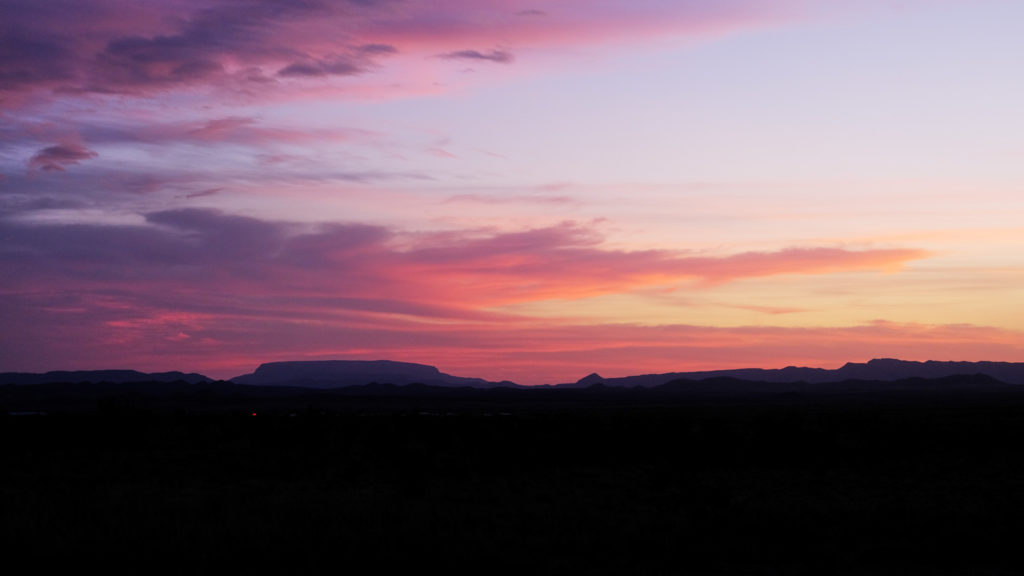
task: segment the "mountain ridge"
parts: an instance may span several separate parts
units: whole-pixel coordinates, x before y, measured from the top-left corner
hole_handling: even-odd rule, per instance
[[[803,382],[814,384],[836,383],[848,380],[892,381],[910,378],[934,379],[960,375],[984,375],[1009,384],[1024,385],[1024,363],[981,361],[910,361],[891,358],[879,358],[863,363],[848,362],[838,369],[831,369],[789,366],[778,369],[751,368],[647,374],[601,379],[604,385],[612,387],[654,387],[676,380],[703,380],[715,378],[733,378],[738,380],[774,383]],[[596,382],[592,374],[577,382],[556,385],[562,387],[584,387]]]
[[[1024,363],[985,361],[910,361],[891,358],[877,358],[864,363],[848,362],[836,369],[790,366],[776,369],[752,368],[643,374],[606,378],[594,372],[575,382],[538,386],[542,388],[586,388],[599,384],[609,388],[630,387],[654,388],[677,380],[697,381],[726,378],[749,382],[826,384],[854,380],[885,382],[913,378],[936,379],[952,376],[984,375],[1008,384],[1024,386]],[[260,364],[254,372],[230,378],[227,382],[249,386],[284,386],[326,389],[365,385],[374,383],[404,386],[415,384],[448,388],[463,387],[487,389],[501,387],[525,387],[510,381],[493,382],[480,378],[457,376],[445,373],[430,365],[388,360],[319,360],[315,361],[280,361]],[[0,372],[0,385],[23,385],[49,383],[131,383],[183,381],[190,384],[209,383],[216,380],[200,374],[175,371],[150,373],[133,370],[82,370],[78,371],[52,371],[44,373]]]
[[[56,383],[144,383],[161,382],[166,383],[182,381],[193,384],[214,382],[213,379],[198,373],[186,373],[178,371],[156,372],[150,373],[127,369],[109,369],[107,370],[61,370],[42,373],[18,372],[0,372],[0,385],[26,385]]]

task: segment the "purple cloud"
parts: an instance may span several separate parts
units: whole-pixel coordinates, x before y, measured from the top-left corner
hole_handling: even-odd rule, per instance
[[[377,42],[358,41],[351,35],[359,19],[382,8],[375,2],[324,2],[304,0],[275,0],[190,2],[167,5],[147,3],[102,2],[91,0],[50,0],[43,2],[0,0],[0,11],[5,21],[0,40],[0,92],[50,87],[68,93],[87,91],[105,93],[145,93],[196,84],[215,85],[241,81],[267,82],[266,70],[280,70],[282,76],[344,75],[357,73],[370,67],[373,59],[398,52],[393,45]],[[301,30],[305,24],[328,23],[312,35]]]
[[[345,76],[358,74],[365,71],[364,65],[352,57],[336,56],[323,59],[308,59],[291,63],[277,72],[277,76],[290,77],[319,77],[333,75]]]
[[[138,35],[111,39],[96,58],[96,68],[99,75],[97,89],[127,90],[225,78],[225,62],[232,60],[257,63],[267,59],[283,59],[295,51],[289,47],[273,41],[273,34],[281,24],[298,19],[329,16],[332,11],[329,6],[317,2],[264,0],[239,6],[224,1],[211,7],[197,9],[170,34]]]
[[[146,95],[200,85],[246,95],[263,92],[278,79],[300,80],[355,75],[376,69],[379,60],[400,53],[417,53],[451,59],[509,63],[514,59],[510,49],[476,50],[457,47],[481,45],[499,38],[510,46],[560,45],[570,40],[597,44],[615,36],[702,30],[707,21],[746,19],[758,10],[709,10],[686,7],[633,10],[628,3],[596,9],[581,0],[570,0],[557,16],[536,9],[510,10],[506,3],[484,3],[461,0],[443,3],[360,0],[337,1],[307,0],[188,0],[160,3],[119,0],[0,0],[3,28],[0,37],[0,90],[4,107],[26,106],[39,103],[25,93],[44,90],[63,97],[84,92]]]
[[[491,50],[490,52],[484,53],[474,50],[467,49],[440,54],[438,57],[448,59],[458,59],[481,60],[490,61],[500,63],[510,63],[513,59],[513,55],[508,52],[500,50]]]
[[[5,30],[0,36],[0,90],[8,90],[21,87],[69,80],[75,77],[75,72],[68,43],[56,38],[36,37],[18,30]]]
[[[30,168],[48,171],[64,171],[66,166],[77,164],[82,161],[99,156],[96,152],[77,142],[70,141],[41,149],[27,161]]]

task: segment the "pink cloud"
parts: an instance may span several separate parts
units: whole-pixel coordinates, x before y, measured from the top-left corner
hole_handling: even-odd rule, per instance
[[[287,224],[199,209],[184,209],[147,214],[150,227],[64,226],[50,230],[40,226],[9,226],[9,245],[33,246],[38,270],[66,275],[69,262],[84,274],[74,281],[101,280],[120,262],[125,268],[118,274],[126,280],[163,278],[193,286],[213,281],[242,295],[259,291],[286,296],[372,298],[467,309],[497,306],[557,298],[568,299],[627,292],[647,287],[687,283],[712,283],[782,274],[820,274],[857,271],[888,270],[928,255],[919,249],[887,249],[795,248],[773,252],[710,256],[670,250],[625,251],[605,248],[600,233],[571,223],[519,232],[455,231],[414,235],[363,224],[336,224],[309,230]]]
[[[950,352],[979,334],[966,329],[961,333],[878,324],[855,330],[674,327],[659,328],[623,325],[559,326],[550,321],[495,311],[495,306],[549,299],[620,293],[679,282],[725,281],[773,274],[814,274],[887,268],[924,255],[916,250],[799,249],[712,257],[679,251],[628,251],[607,249],[596,231],[571,224],[511,233],[457,230],[445,233],[413,234],[365,224],[337,224],[311,228],[200,209],[148,213],[146,226],[27,224],[0,220],[5,243],[0,262],[9,272],[0,311],[9,329],[0,336],[0,365],[16,370],[54,359],[81,367],[110,363],[126,353],[146,367],[242,365],[280,357],[339,354],[360,348],[377,356],[439,364],[483,376],[537,382],[544,378],[568,378],[574,370],[684,369],[702,362],[724,368],[739,362],[758,364],[783,358],[819,362],[843,354],[860,358],[870,349],[886,355],[924,355],[924,342]],[[991,332],[985,341],[1006,343],[1005,354],[1016,353],[1007,336]],[[984,347],[967,344],[962,353]]]
[[[404,52],[419,52],[499,62],[511,61],[517,48],[554,48],[570,45],[614,44],[625,39],[647,39],[670,35],[698,36],[761,23],[779,17],[783,11],[779,3],[749,2],[666,4],[641,0],[632,2],[595,4],[585,0],[573,0],[545,7],[545,11],[521,9],[522,4],[515,2],[468,2],[464,0],[406,5],[390,18],[367,22],[359,32],[397,46]]]

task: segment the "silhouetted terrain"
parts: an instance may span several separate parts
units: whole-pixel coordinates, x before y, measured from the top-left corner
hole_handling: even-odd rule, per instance
[[[311,407],[345,411],[414,409],[420,407],[444,411],[461,409],[503,411],[515,409],[545,410],[570,406],[665,406],[699,404],[794,404],[896,402],[950,402],[980,398],[1024,399],[1024,386],[1008,384],[984,375],[930,379],[914,378],[891,381],[846,380],[842,382],[811,384],[804,382],[760,382],[721,377],[702,380],[675,380],[655,387],[610,387],[598,382],[587,387],[497,387],[485,388],[378,383],[324,389],[299,386],[256,386],[224,382],[58,382],[30,385],[0,385],[0,412],[82,412],[118,408],[159,412],[182,411],[190,413],[234,411],[247,412],[291,412]]]
[[[782,385],[839,383],[852,380],[886,382],[911,379],[939,379],[948,377],[982,375],[1009,384],[1024,384],[1024,363],[992,362],[918,362],[889,359],[875,359],[865,363],[848,363],[836,370],[800,367],[789,367],[781,369],[761,369],[757,368],[639,375],[606,379],[594,372],[574,383],[554,385],[559,388],[585,388],[598,384],[611,387],[634,387],[653,388],[678,380],[698,381],[720,379]],[[230,382],[254,386],[299,387],[329,390],[337,388],[375,384],[409,385],[418,384],[436,387],[506,388],[519,386],[511,381],[492,382],[481,378],[455,376],[441,372],[434,366],[385,360],[372,361],[296,361],[263,363],[252,373],[234,377]],[[106,383],[185,382],[193,384],[209,383],[214,380],[200,374],[179,372],[145,373],[129,370],[101,370],[97,371],[55,371],[42,374],[0,372],[0,384]]]
[[[0,448],[4,465],[0,481],[0,539],[8,550],[42,568],[60,560],[132,570],[153,565],[197,574],[258,569],[304,573],[342,573],[368,563],[378,571],[399,569],[546,574],[1022,574],[1019,540],[1024,530],[1024,388],[979,375],[875,381],[850,379],[835,383],[749,381],[735,378],[679,379],[649,388],[608,386],[596,380],[584,388],[483,388],[376,383],[325,389],[245,385],[228,382],[64,383],[0,386]]]

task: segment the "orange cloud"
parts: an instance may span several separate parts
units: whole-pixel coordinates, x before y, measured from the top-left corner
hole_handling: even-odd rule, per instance
[[[284,223],[230,215],[211,210],[183,209],[147,214],[148,226],[54,226],[5,224],[11,260],[32,254],[32,275],[16,280],[27,285],[67,282],[105,286],[115,282],[127,290],[146,289],[155,294],[202,286],[242,298],[275,293],[280,300],[333,299],[357,309],[369,302],[390,303],[399,314],[413,306],[420,310],[468,311],[552,299],[575,299],[634,291],[646,287],[687,283],[697,286],[781,274],[820,274],[891,269],[928,255],[917,249],[792,248],[773,252],[748,252],[719,256],[698,255],[682,250],[614,250],[603,247],[603,237],[595,231],[572,223],[517,232],[455,231],[425,234],[402,233],[377,226],[351,224],[323,226],[309,231]],[[19,245],[33,248],[22,253],[14,249]]]
[[[547,299],[572,299],[624,292],[647,286],[695,280],[707,285],[746,278],[786,274],[814,274],[874,270],[891,270],[908,262],[928,257],[927,251],[913,249],[881,249],[851,250],[839,248],[792,248],[774,252],[751,252],[722,256],[696,256],[684,251],[658,250],[635,251],[609,250],[600,246],[601,238],[592,231],[571,224],[479,238],[446,235],[423,239],[424,244],[393,255],[402,262],[396,267],[413,278],[437,279],[437,288],[448,293],[461,292],[461,300],[487,306],[517,303]],[[421,290],[430,290],[430,286],[420,286]]]

